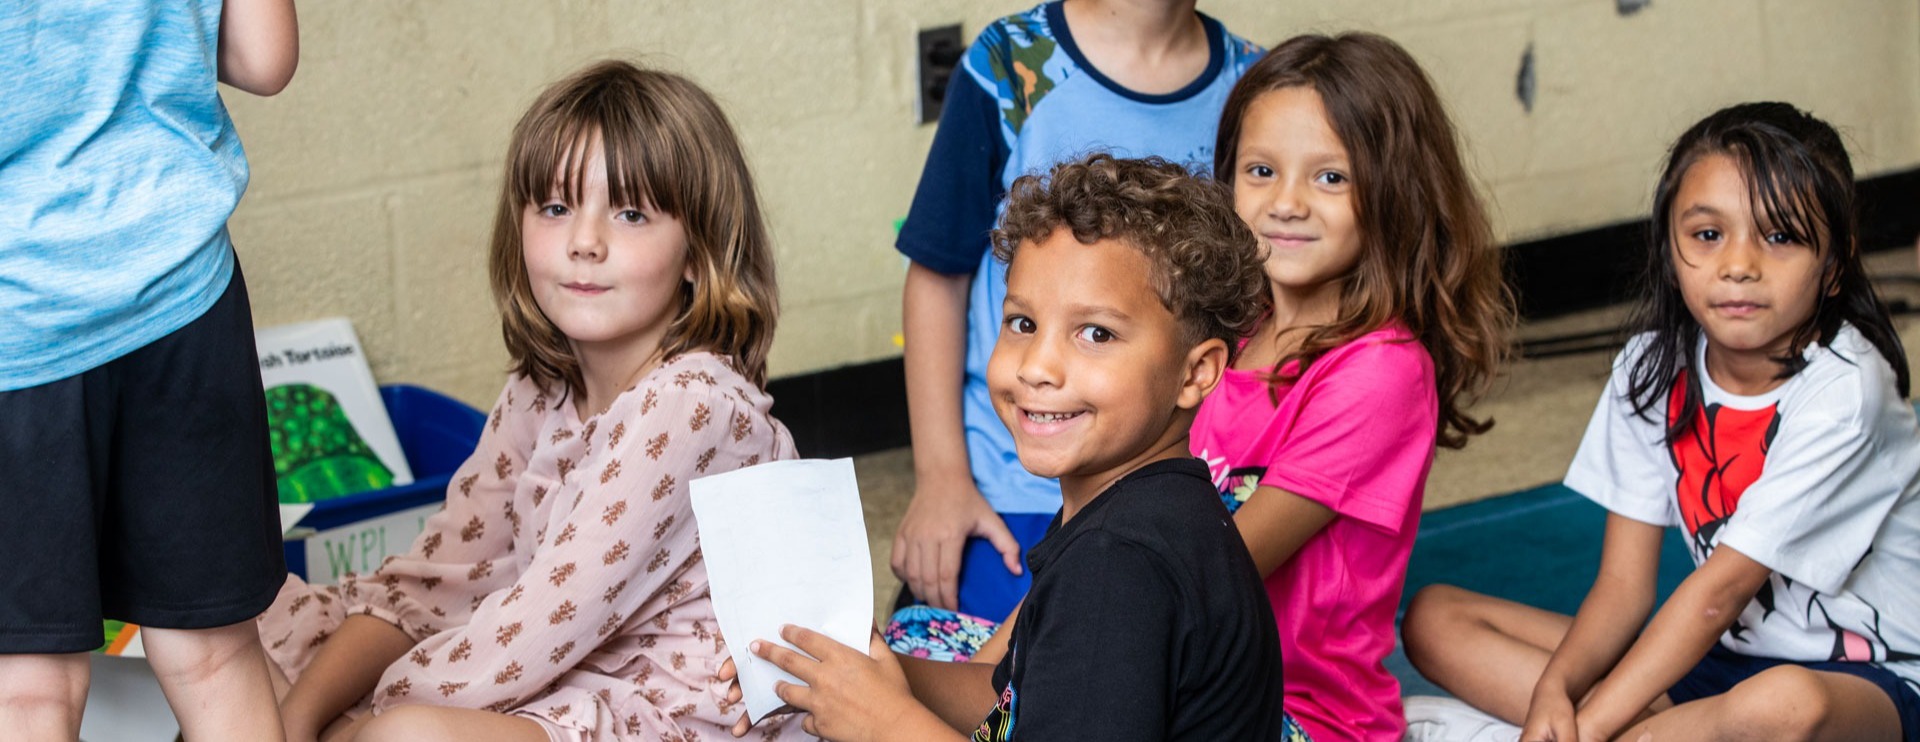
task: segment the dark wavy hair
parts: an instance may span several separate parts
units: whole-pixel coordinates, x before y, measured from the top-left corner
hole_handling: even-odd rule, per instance
[[[1146,255],[1152,267],[1148,279],[1161,303],[1180,321],[1185,341],[1196,344],[1213,337],[1226,342],[1230,357],[1237,352],[1237,340],[1252,330],[1268,306],[1263,251],[1257,238],[1235,212],[1230,192],[1224,186],[1161,158],[1121,159],[1102,153],[1056,165],[1045,176],[1023,175],[1010,187],[1006,209],[992,236],[995,258],[1010,263],[1022,243],[1043,241],[1056,229],[1068,229],[1082,245],[1113,238]]]
[[[1287,40],[1251,66],[1231,92],[1223,109],[1215,152],[1214,176],[1231,185],[1237,174],[1238,145],[1246,113],[1256,99],[1269,92],[1294,87],[1310,87],[1322,98],[1333,130],[1352,158],[1354,206],[1362,248],[1357,265],[1341,281],[1338,316],[1329,324],[1306,328],[1299,347],[1275,365],[1277,370],[1298,362],[1275,381],[1293,381],[1325,353],[1398,319],[1417,338],[1433,360],[1439,400],[1438,446],[1461,449],[1470,436],[1490,430],[1493,420],[1469,417],[1464,408],[1485,392],[1509,354],[1516,315],[1514,296],[1503,280],[1502,255],[1493,239],[1489,218],[1464,165],[1454,127],[1426,74],[1406,51],[1390,39],[1366,32],[1336,36],[1304,35]]]
[[[661,343],[662,360],[700,349],[725,357],[743,376],[762,386],[778,310],[772,248],[744,153],[725,115],[710,95],[685,77],[610,59],[583,68],[543,91],[513,129],[490,245],[490,278],[512,369],[546,390],[560,384],[569,393],[583,390],[581,371],[570,341],[544,314],[533,297],[522,251],[522,210],[547,198],[557,186],[567,204],[578,203],[589,164],[585,159],[596,136],[602,144],[610,194],[621,205],[649,204],[680,220],[686,232],[692,282],[682,286],[678,310]]]
[[[1648,420],[1662,414],[1682,371],[1688,378],[1679,415],[1668,424],[1667,437],[1671,443],[1687,433],[1703,404],[1694,355],[1702,330],[1686,306],[1673,265],[1675,202],[1686,172],[1702,159],[1715,154],[1730,157],[1743,172],[1751,202],[1770,219],[1770,226],[1799,243],[1811,246],[1821,258],[1823,290],[1816,293],[1814,314],[1792,334],[1788,351],[1777,359],[1780,379],[1790,378],[1806,367],[1804,351],[1812,342],[1829,347],[1844,323],[1853,325],[1893,367],[1900,396],[1909,394],[1910,373],[1900,340],[1863,267],[1858,242],[1856,194],[1852,166],[1841,137],[1828,123],[1785,102],[1743,103],[1717,111],[1689,128],[1674,144],[1655,192],[1645,255],[1644,290],[1628,325],[1632,332],[1652,335],[1630,372],[1628,395],[1634,413]]]

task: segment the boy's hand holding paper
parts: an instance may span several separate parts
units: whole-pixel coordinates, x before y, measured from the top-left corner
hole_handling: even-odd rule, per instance
[[[756,722],[784,705],[774,692],[775,681],[799,682],[796,678],[746,650],[755,640],[792,646],[780,638],[782,625],[804,626],[849,647],[865,647],[872,632],[872,577],[867,536],[851,459],[773,462],[691,481],[690,492],[710,581],[713,605],[734,662],[750,718]]]

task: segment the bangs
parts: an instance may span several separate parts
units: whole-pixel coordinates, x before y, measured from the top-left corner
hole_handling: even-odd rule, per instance
[[[1813,247],[1817,253],[1825,253],[1831,239],[1831,228],[1821,216],[1826,210],[1818,200],[1825,172],[1803,152],[1786,142],[1775,142],[1769,132],[1755,130],[1740,132],[1726,143],[1730,154],[1741,169],[1747,183],[1756,225],[1763,231],[1778,230],[1797,243]]]
[[[679,182],[669,173],[661,171],[663,142],[644,142],[642,132],[659,129],[635,114],[647,108],[622,99],[639,97],[636,90],[614,90],[610,84],[579,91],[577,95],[556,101],[548,110],[533,112],[524,123],[528,130],[521,133],[509,167],[507,189],[521,209],[556,198],[570,207],[581,203],[592,163],[589,158],[596,143],[601,149],[611,204],[621,207],[649,206],[677,217],[683,216],[675,197],[654,191],[651,184]]]

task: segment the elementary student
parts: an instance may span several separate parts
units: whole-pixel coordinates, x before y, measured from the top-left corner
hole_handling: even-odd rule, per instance
[[[876,633],[865,653],[793,626],[782,634],[807,654],[755,640],[752,650],[808,683],[776,687],[781,699],[808,713],[806,730],[846,742],[959,739],[968,731],[974,740],[1273,740],[1293,731],[1281,708],[1281,657],[1271,611],[1250,557],[1200,461],[1188,454],[1188,431],[1196,408],[1217,383],[1242,338],[1263,312],[1262,249],[1234,212],[1225,187],[1159,159],[1128,160],[1100,154],[1015,181],[994,241],[996,255],[1008,264],[1003,323],[987,370],[992,402],[1030,473],[1060,480],[1063,504],[1030,554],[1034,585],[1010,629],[1010,646],[999,663],[928,663],[946,672],[934,684],[910,690],[897,660]]]
[[[1012,181],[1097,150],[1123,157],[1157,156],[1199,170],[1211,162],[1215,125],[1228,91],[1261,50],[1195,9],[1196,0],[1053,0],[991,23],[966,52],[953,76],[927,162],[896,246],[911,261],[903,290],[905,361],[916,490],[892,544],[891,568],[908,590],[929,606],[994,622],[1004,620],[1028,589],[1021,555],[1041,537],[1061,503],[1058,483],[1020,467],[1012,436],[997,415],[988,386],[988,362],[1001,330],[1007,268],[991,254],[989,235]]]

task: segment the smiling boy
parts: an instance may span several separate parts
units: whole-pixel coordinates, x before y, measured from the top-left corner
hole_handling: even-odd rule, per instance
[[[807,730],[839,741],[959,739],[964,717],[976,740],[1198,740],[1282,738],[1280,654],[1271,611],[1252,561],[1200,461],[1187,454],[1188,430],[1198,404],[1219,380],[1237,341],[1261,314],[1265,283],[1260,245],[1235,214],[1227,191],[1158,159],[1123,160],[1097,155],[1016,182],[994,241],[996,255],[1009,263],[1003,325],[987,370],[994,409],[1012,433],[1022,465],[1033,474],[1060,479],[1064,505],[1030,556],[1034,585],[1012,629],[1011,648],[987,678],[985,665],[954,664],[956,699],[926,699],[941,707],[941,716],[913,700],[896,660],[875,637],[870,656],[790,626],[783,635],[816,659],[757,640],[752,649],[808,683],[778,687],[781,699],[812,714]]]

